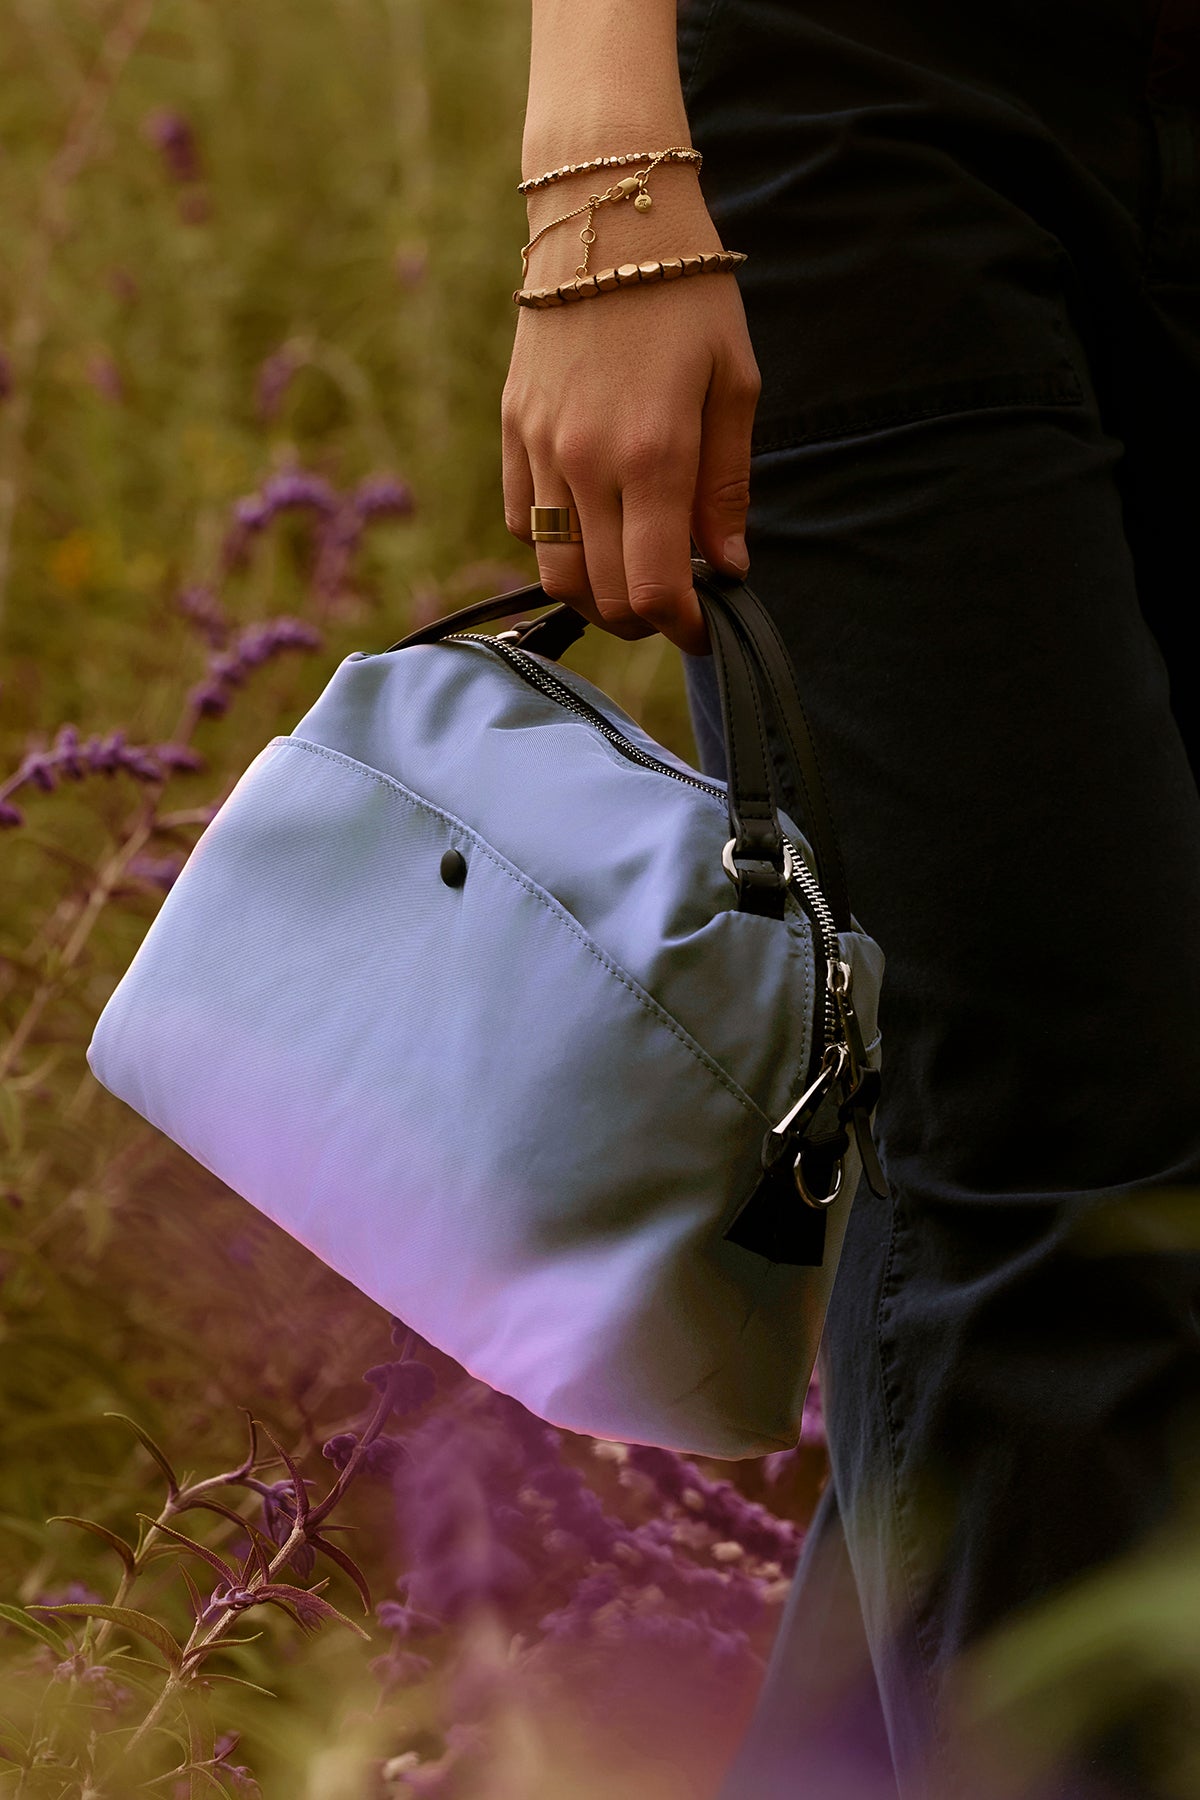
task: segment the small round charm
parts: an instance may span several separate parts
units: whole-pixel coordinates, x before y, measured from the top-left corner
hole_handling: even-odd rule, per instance
[[[651,196],[644,192],[637,195],[633,202],[635,209],[641,212],[645,212],[649,210],[653,204]]]

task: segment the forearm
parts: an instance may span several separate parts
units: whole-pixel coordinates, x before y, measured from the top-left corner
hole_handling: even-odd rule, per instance
[[[676,0],[533,0],[529,93],[522,154],[523,179],[544,169],[620,150],[651,149],[663,144],[691,144],[682,97],[676,49]]]
[[[675,0],[533,0],[530,77],[522,151],[522,179],[593,157],[692,144],[678,70]],[[589,268],[596,269],[629,260],[698,253],[722,247],[691,165],[660,163],[650,176],[651,211],[638,214],[627,201],[610,202],[597,209]],[[566,177],[526,196],[531,234],[610,185],[625,171],[604,169]],[[529,281],[532,286],[570,279],[584,252],[578,234],[587,218],[583,213],[548,232],[531,251]]]

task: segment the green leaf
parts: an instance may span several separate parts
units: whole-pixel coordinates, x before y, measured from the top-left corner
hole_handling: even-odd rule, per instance
[[[210,1564],[223,1579],[232,1584],[238,1580],[237,1571],[215,1552],[159,1520],[152,1519],[149,1515],[139,1512],[136,1516],[156,1526],[158,1530],[188,1549]]]
[[[130,1608],[87,1602],[60,1603],[50,1606],[37,1605],[36,1610],[77,1616],[102,1618],[121,1625],[150,1642],[164,1655],[172,1668],[179,1669],[182,1659],[182,1649],[173,1636],[159,1621],[150,1616]]]
[[[362,1599],[365,1613],[370,1613],[372,1606],[371,1594],[364,1574],[352,1558],[322,1534],[311,1532],[308,1537],[309,1544],[323,1553],[349,1576],[355,1584]]]
[[[5,1620],[55,1649],[60,1656],[65,1658],[70,1652],[66,1637],[48,1622],[30,1618],[23,1608],[0,1603],[0,1618]]]
[[[144,1429],[134,1420],[127,1415],[117,1412],[106,1412],[103,1416],[117,1418],[128,1424],[143,1445],[160,1467],[167,1479],[170,1498],[174,1499],[179,1492],[179,1482],[171,1465],[165,1454]]]
[[[70,1523],[96,1535],[109,1545],[120,1557],[128,1573],[132,1576],[136,1571],[135,1553],[128,1543],[107,1527],[95,1521],[71,1515],[52,1515],[45,1523],[62,1522]]]
[[[189,1597],[195,1617],[199,1619],[205,1608],[206,1602],[200,1593],[185,1564],[181,1561],[179,1565],[179,1571],[188,1589]]]
[[[239,1685],[272,1698],[279,1698],[275,1692],[244,1678],[221,1672],[212,1671],[205,1669],[204,1680],[212,1682],[226,1682],[235,1685]]]
[[[300,1605],[302,1610],[315,1611],[323,1620],[340,1622],[366,1641],[371,1642],[370,1635],[313,1589],[305,1589],[282,1583],[272,1583],[270,1596],[280,1602],[284,1600]],[[301,1624],[306,1622],[302,1617]]]

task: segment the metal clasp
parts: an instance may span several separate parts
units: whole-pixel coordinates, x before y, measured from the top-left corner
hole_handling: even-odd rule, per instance
[[[731,838],[724,845],[722,853],[722,864],[735,888],[740,892],[740,877],[732,856],[737,839]],[[782,874],[782,880],[785,886],[791,881],[796,865],[790,846],[787,841],[783,839],[783,848],[784,858]]]

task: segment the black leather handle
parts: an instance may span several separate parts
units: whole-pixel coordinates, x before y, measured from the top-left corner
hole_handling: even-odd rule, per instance
[[[709,633],[722,709],[728,766],[728,803],[740,909],[781,917],[783,908],[783,845],[777,813],[781,802],[765,728],[765,709],[769,707],[798,781],[805,812],[803,821],[815,851],[821,883],[838,929],[851,927],[844,872],[813,738],[796,687],[793,664],[769,612],[745,584],[699,557],[692,557],[693,581]],[[537,581],[464,608],[421,627],[387,648],[391,651],[432,642],[551,601]],[[588,621],[567,605],[554,605],[551,611],[521,624],[513,641],[555,661],[586,630]]]

